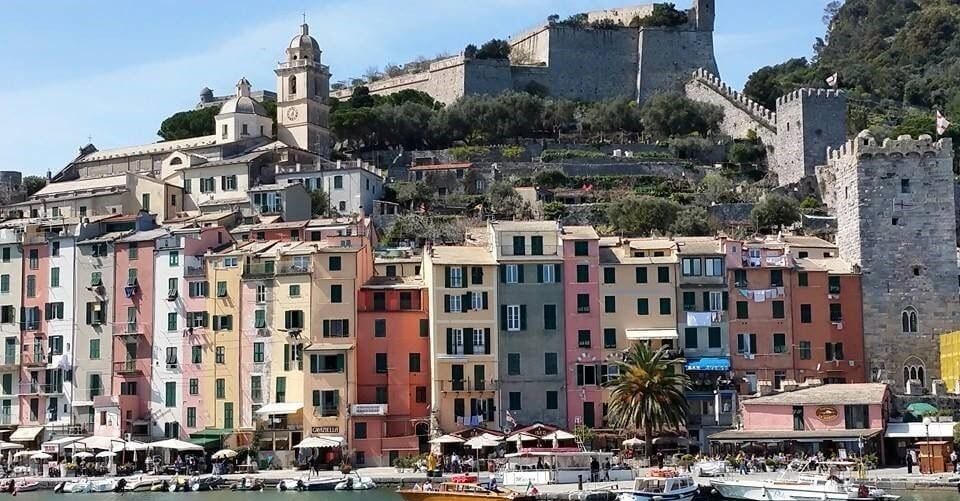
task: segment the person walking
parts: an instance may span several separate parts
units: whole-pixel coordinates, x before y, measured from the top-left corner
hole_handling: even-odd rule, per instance
[[[913,471],[914,459],[912,450],[908,450],[906,454],[906,457],[907,473],[912,475]]]
[[[604,477],[604,481],[609,482],[610,480],[610,472],[611,466],[609,458],[607,459],[606,459],[603,465]]]
[[[960,456],[958,456],[957,451],[953,450],[950,455],[951,464],[952,464],[954,472],[956,473],[958,469],[958,462],[960,462]]]

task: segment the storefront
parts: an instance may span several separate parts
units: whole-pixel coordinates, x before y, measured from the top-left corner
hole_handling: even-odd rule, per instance
[[[913,448],[916,443],[928,440],[952,440],[955,422],[931,422],[928,426],[921,422],[897,423],[888,423],[884,440],[887,453],[884,464],[893,465],[904,465],[908,448]]]

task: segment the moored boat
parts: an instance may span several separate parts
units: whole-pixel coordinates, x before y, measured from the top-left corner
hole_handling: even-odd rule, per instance
[[[815,500],[828,501],[896,501],[900,496],[887,493],[883,490],[861,480],[851,479],[847,474],[856,463],[835,461],[818,463],[831,471],[828,475],[822,475],[802,472],[810,465],[805,465],[800,471],[786,470],[779,478],[770,480],[753,480],[744,478],[715,480],[711,481],[711,486],[723,497],[729,499],[752,501],[764,501],[773,500],[796,501]]]
[[[486,500],[521,501],[533,501],[537,499],[535,495],[523,494],[505,489],[495,491],[479,485],[456,483],[443,483],[435,485],[427,483],[411,489],[403,489],[396,491],[406,501],[463,501]]]
[[[637,478],[633,489],[617,493],[617,501],[650,501],[654,500],[671,501],[690,501],[697,494],[698,486],[690,475],[676,475],[672,470],[670,474]]]
[[[344,478],[334,486],[334,490],[341,491],[367,490],[376,488],[376,484],[370,477],[361,477],[358,473],[352,472],[344,475]]]

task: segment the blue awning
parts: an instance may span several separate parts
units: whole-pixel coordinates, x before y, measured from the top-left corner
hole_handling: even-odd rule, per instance
[[[685,370],[690,371],[707,371],[724,372],[729,371],[731,366],[728,358],[709,357],[688,361],[685,366]]]

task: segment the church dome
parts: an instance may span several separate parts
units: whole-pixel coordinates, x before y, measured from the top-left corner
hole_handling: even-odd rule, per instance
[[[292,39],[288,47],[290,50],[311,51],[315,54],[317,54],[321,51],[318,43],[309,33],[308,25],[305,23],[301,25],[301,32]]]
[[[236,113],[247,114],[254,114],[262,116],[269,116],[265,108],[261,103],[250,97],[250,83],[245,78],[241,78],[237,85],[237,92],[236,96],[226,101],[222,106],[220,110],[220,114]]]

